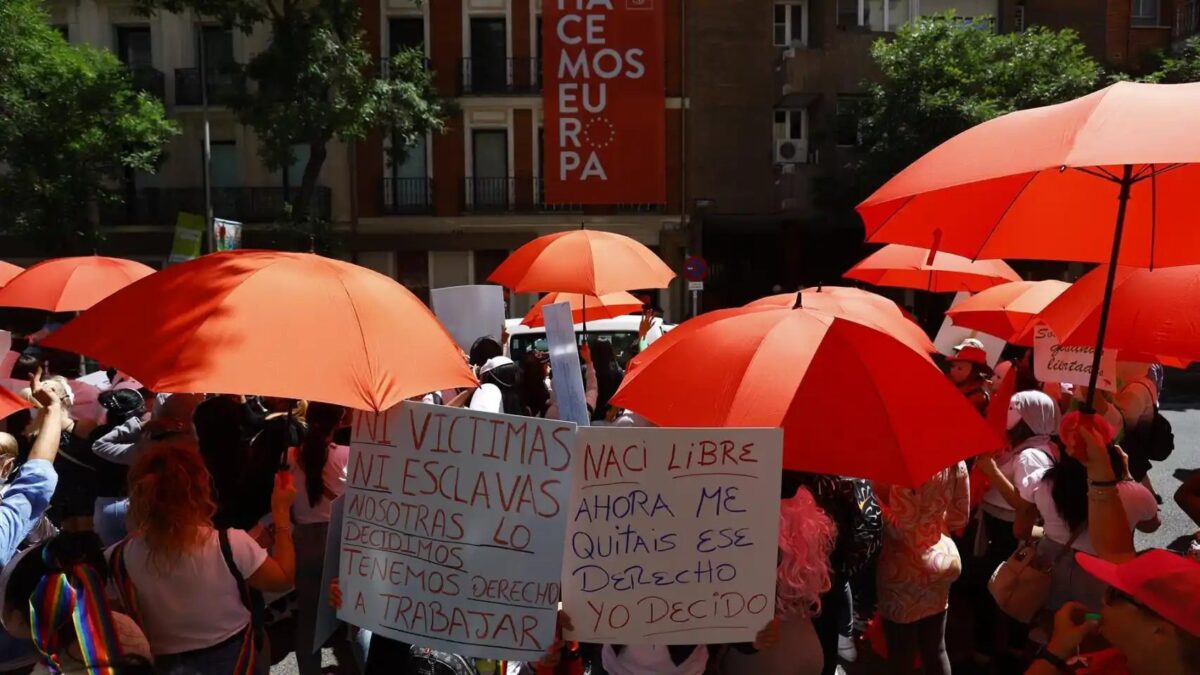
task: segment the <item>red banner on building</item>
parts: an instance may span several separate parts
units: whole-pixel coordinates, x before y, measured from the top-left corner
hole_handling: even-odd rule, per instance
[[[665,204],[665,92],[663,54],[663,0],[543,0],[544,108],[544,169],[545,201],[551,204]]]

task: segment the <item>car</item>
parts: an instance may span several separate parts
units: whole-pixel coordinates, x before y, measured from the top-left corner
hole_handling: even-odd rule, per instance
[[[611,344],[619,364],[624,368],[636,352],[642,316],[638,313],[609,319],[589,321],[587,325],[587,337],[590,342],[607,342]],[[508,319],[506,325],[509,357],[519,363],[530,351],[546,351],[547,347],[545,343],[546,335],[544,326],[533,328],[521,324],[521,319]],[[672,329],[675,325],[666,325],[660,317],[653,320],[653,326],[647,339],[651,342]],[[582,344],[584,332],[582,324],[574,324],[578,344]]]

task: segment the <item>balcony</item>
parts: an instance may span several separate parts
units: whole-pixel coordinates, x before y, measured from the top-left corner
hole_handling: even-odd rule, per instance
[[[537,94],[542,90],[541,58],[478,59],[465,58],[460,61],[460,95],[514,95]]]
[[[156,97],[161,101],[165,101],[165,75],[160,71],[148,66],[137,66],[129,68],[132,83],[135,89],[148,93]]]
[[[543,178],[539,177],[534,179],[535,209],[540,212],[553,213],[582,213],[584,209],[582,204],[549,204],[545,203],[545,182]]]
[[[244,79],[241,74],[210,67],[207,80],[208,105],[226,106],[238,95],[245,91]],[[175,70],[175,105],[197,106],[202,104],[201,85],[201,72],[199,68],[183,68]]]
[[[175,225],[179,212],[204,213],[204,188],[141,188],[129,195],[124,203],[109,207],[104,213],[104,222],[113,225]],[[212,189],[213,217],[230,219],[246,223],[267,223],[277,221],[284,215],[288,201],[281,187],[222,187]],[[314,195],[312,213],[329,221],[331,215],[331,192],[329,188],[319,186]]]
[[[581,204],[546,204],[544,182],[542,178],[520,177],[486,178],[469,178],[464,179],[463,211],[469,213],[585,213],[585,206]],[[617,214],[637,214],[660,213],[666,209],[662,204],[614,204],[606,208]],[[601,211],[606,207],[597,206]]]
[[[1176,6],[1176,15],[1172,30],[1172,42],[1184,41],[1200,32],[1200,0],[1188,0]]]
[[[382,181],[382,187],[381,191],[383,206],[383,213],[390,215],[410,215],[431,213],[433,209],[433,180],[426,178],[407,178],[401,177],[389,178],[385,177]]]

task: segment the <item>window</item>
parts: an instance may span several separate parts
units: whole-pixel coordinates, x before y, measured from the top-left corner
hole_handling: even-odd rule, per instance
[[[1132,26],[1157,26],[1160,24],[1159,15],[1159,9],[1160,0],[1132,0]]]
[[[149,26],[141,27],[116,27],[117,56],[128,68],[135,69],[152,67],[151,34]]]
[[[1025,31],[1026,27],[1025,5],[1017,5],[1014,10],[1014,31],[1020,33]]]
[[[210,72],[220,73],[224,67],[234,63],[233,52],[233,33],[230,28],[217,26],[202,26],[200,32],[197,47],[198,53],[202,48],[205,63]],[[197,65],[201,61],[198,56]]]
[[[210,146],[210,175],[212,186],[216,188],[235,187],[239,182],[236,144],[232,141],[211,141]]]
[[[470,58],[467,73],[469,85],[468,91],[474,93],[503,93],[508,86],[506,20],[502,18],[477,18],[470,19]]]
[[[775,110],[774,137],[776,141],[799,140],[806,138],[807,112],[799,109]]]
[[[777,3],[774,6],[774,23],[773,27],[774,45],[778,47],[794,47],[807,45],[807,4],[805,0]]]
[[[849,147],[861,145],[862,139],[859,123],[864,103],[864,98],[857,96],[839,96],[836,101],[836,144],[840,146]]]
[[[391,18],[388,23],[389,29],[389,54],[396,54],[404,50],[416,50],[424,52],[424,19],[419,17],[406,18]]]
[[[472,134],[473,171],[471,191],[472,205],[477,208],[483,207],[502,208],[507,206],[509,195],[507,130],[474,130]]]
[[[893,32],[918,14],[918,0],[838,0],[838,21],[843,27],[857,26],[880,32]]]

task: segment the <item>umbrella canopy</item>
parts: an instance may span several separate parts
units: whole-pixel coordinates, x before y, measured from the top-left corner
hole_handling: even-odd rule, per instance
[[[954,325],[984,332],[1012,342],[1029,346],[1029,327],[1035,316],[1071,286],[1068,282],[1053,280],[1039,281],[1020,281],[1003,284],[983,291],[961,302],[946,312]]]
[[[822,286],[822,287],[802,289],[800,301],[803,307],[842,316],[871,325],[895,337],[916,351],[927,356],[937,351],[931,340],[903,309],[886,297],[864,290],[850,287]],[[745,307],[760,307],[793,308],[798,300],[795,292],[764,297],[749,303]]]
[[[6,418],[16,412],[22,410],[33,407],[29,402],[22,397],[4,387],[0,387],[0,419]]]
[[[974,258],[1023,258],[1109,263],[1103,306],[1111,296],[1116,265],[1156,268],[1200,263],[1200,229],[1194,226],[1194,186],[1200,178],[1200,138],[1187,126],[1200,112],[1200,83],[1161,85],[1122,82],[1070,102],[1011,113],[971,128],[935,148],[885,184],[858,207],[870,241],[934,246]],[[1089,390],[1094,392],[1103,349],[1096,349]],[[1094,346],[1104,347],[1107,324],[1101,315]]]
[[[385,276],[356,265],[311,254],[240,250],[209,255],[175,266],[132,285],[96,305],[47,338],[43,345],[84,354],[125,372],[155,392],[242,393],[324,401],[364,410],[384,410],[411,396],[448,388],[475,386],[476,382],[453,340],[429,310],[400,284]]]
[[[1200,264],[1152,270],[1122,267],[1116,270],[1106,343],[1106,347],[1118,350],[1120,358],[1132,360],[1160,360],[1171,366],[1200,359]],[[1102,303],[1108,270],[1102,265],[1081,278],[1042,311],[1037,318],[1049,325],[1061,342],[1068,345],[1094,345],[1102,311]]]
[[[82,256],[46,260],[34,265],[9,280],[0,290],[0,306],[35,309],[53,312],[70,312],[86,310],[104,298],[136,281],[154,273],[154,269],[144,264],[129,260],[97,256]]]
[[[558,291],[601,296],[612,292],[646,288],[666,288],[675,274],[646,246],[624,235],[594,230],[573,230],[540,237],[513,252],[488,279],[518,292],[545,292]]]
[[[574,293],[551,292],[539,300],[522,321],[523,325],[534,327],[544,326],[543,308],[547,305],[564,302],[570,302],[573,323],[580,323],[617,317],[639,311],[643,308],[643,303],[636,297],[623,290],[599,296]]]
[[[5,285],[15,277],[25,271],[24,268],[6,262],[0,261],[0,286]]]
[[[898,340],[869,325],[818,310],[757,307],[714,311],[685,322],[636,357],[613,401],[662,426],[783,427],[785,469],[860,477],[905,486],[917,486],[941,469],[974,454],[997,449],[1001,443],[982,418],[935,366]]]
[[[958,255],[905,245],[893,244],[883,248],[858,263],[847,272],[843,277],[879,286],[907,288],[937,292],[980,291],[1007,282],[1020,281],[1020,276],[1003,260],[972,260]]]

